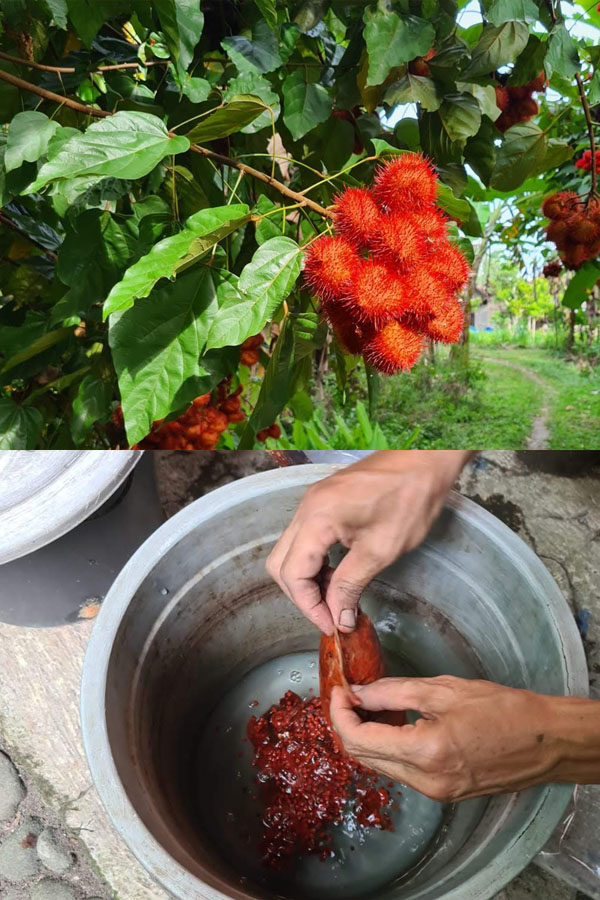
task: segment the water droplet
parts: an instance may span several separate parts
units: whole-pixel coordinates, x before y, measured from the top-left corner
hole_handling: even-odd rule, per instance
[[[165,587],[163,587],[160,592],[161,594],[161,595],[165,596],[169,594],[169,590]]]
[[[291,682],[295,683],[299,683],[301,682],[303,677],[301,672],[297,670],[292,670],[289,677]]]
[[[233,821],[235,820],[235,816],[233,812],[229,811],[228,813],[227,811],[226,817],[228,821]]]
[[[277,675],[279,676],[283,675],[283,669],[278,669],[277,671]]]
[[[308,667],[312,669],[314,668],[316,664],[314,660],[310,660],[308,663]]]
[[[96,565],[97,563],[98,562],[94,559],[93,558],[89,559],[89,564],[92,565]]]

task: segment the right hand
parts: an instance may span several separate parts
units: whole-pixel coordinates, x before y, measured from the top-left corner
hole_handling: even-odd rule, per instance
[[[358,603],[365,587],[383,569],[422,542],[442,508],[446,495],[472,453],[467,451],[381,451],[314,484],[308,488],[290,524],[268,557],[267,570],[284,592],[315,625],[329,635],[336,629],[347,633],[355,628]],[[328,550],[338,542],[350,551],[335,570],[328,568]]]

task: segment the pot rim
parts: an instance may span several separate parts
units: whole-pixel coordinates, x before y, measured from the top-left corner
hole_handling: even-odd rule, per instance
[[[191,503],[157,529],[139,548],[118,575],[107,594],[95,623],[85,656],[81,689],[81,721],[84,747],[95,787],[114,827],[150,875],[174,896],[191,900],[244,900],[250,895],[222,883],[225,893],[208,885],[178,862],[155,838],[139,817],[124,788],[112,757],[105,715],[106,684],[111,653],[123,617],[135,592],[160,559],[190,532],[224,510],[264,494],[266,489],[305,487],[341,469],[342,465],[314,464],[296,466],[254,474],[219,488]],[[525,579],[535,578],[542,584],[548,609],[560,633],[570,695],[587,696],[589,688],[587,666],[582,643],[571,612],[555,580],[539,558],[511,529],[481,506],[453,491],[445,504],[507,550],[519,551],[512,554]],[[530,862],[551,836],[572,796],[573,785],[551,784],[537,787],[538,797],[527,823],[511,844],[468,880],[444,894],[444,900],[490,900]]]
[[[54,478],[27,497],[0,511],[0,532],[3,536],[0,546],[0,565],[32,553],[63,536],[86,520],[119,488],[140,460],[143,450],[84,450],[80,451],[52,451],[52,461],[59,460],[62,465]],[[24,454],[31,460],[31,454],[42,453],[41,459],[48,463],[48,451],[7,451],[3,461],[9,463]],[[1,476],[11,479],[10,469]]]

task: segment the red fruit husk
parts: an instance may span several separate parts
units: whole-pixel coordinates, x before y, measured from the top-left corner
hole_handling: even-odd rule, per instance
[[[353,355],[360,355],[363,351],[364,345],[371,340],[374,334],[374,327],[366,322],[358,324],[350,317],[347,311],[336,306],[326,305],[323,311],[333,327],[339,341],[346,351]]]
[[[462,334],[464,322],[464,313],[459,303],[455,300],[447,304],[445,310],[440,314],[435,316],[428,324],[427,330],[430,337],[434,340],[446,343],[456,343],[460,338]]]
[[[324,235],[311,243],[306,251],[304,261],[304,278],[306,282],[317,296],[326,301],[343,300],[348,294],[348,290],[355,271],[360,262],[360,258],[352,244],[342,237]]]
[[[578,207],[579,203],[579,196],[575,192],[569,191],[554,192],[542,202],[542,211],[545,216],[550,219],[568,219]]]
[[[549,241],[553,241],[559,249],[564,249],[569,238],[569,223],[567,220],[559,219],[555,219],[550,221],[550,222],[546,229],[546,236]]]
[[[420,154],[406,153],[391,159],[376,171],[374,191],[376,201],[391,210],[406,214],[408,210],[430,206],[435,202],[437,191],[437,177],[431,163]]]
[[[395,265],[405,271],[417,264],[424,256],[428,248],[425,234],[421,228],[417,217],[392,212],[387,216],[381,216],[379,230],[373,246],[373,253],[391,265]]]
[[[404,281],[392,267],[383,262],[368,258],[363,262],[356,272],[347,306],[349,312],[357,322],[367,322],[379,327],[387,321],[402,316],[410,307],[410,298],[407,294]]]
[[[529,83],[529,87],[533,90],[531,91],[540,92],[545,91],[547,83],[547,79],[544,70],[538,76]]]
[[[378,231],[381,213],[371,190],[366,187],[351,187],[342,192],[336,199],[333,210],[333,219],[335,226],[342,236],[358,247],[368,246]]]
[[[392,321],[384,326],[364,348],[364,356],[366,361],[375,368],[385,374],[392,374],[401,370],[409,370],[417,361],[423,349],[423,342],[421,337],[398,322]]]
[[[563,270],[562,263],[558,260],[552,260],[545,264],[543,268],[543,275],[548,278],[549,277],[556,277],[560,275]]]
[[[574,216],[569,221],[570,237],[575,243],[588,244],[594,243],[600,236],[600,228],[598,224],[588,217],[586,213],[583,212]]]
[[[437,250],[438,243],[447,240],[447,231],[448,219],[445,214],[436,208],[422,210],[418,215],[409,218],[423,233],[427,241],[427,249],[433,249]]]
[[[462,289],[468,280],[470,268],[468,261],[457,246],[447,241],[439,245],[428,260],[427,265],[429,272],[442,280],[454,291],[458,291]]]
[[[519,121],[527,121],[539,113],[539,108],[537,102],[531,98],[527,98],[520,101],[516,109],[516,111],[519,116]]]
[[[504,112],[508,110],[510,103],[510,99],[509,94],[507,88],[499,85],[495,86],[496,104],[501,111]]]

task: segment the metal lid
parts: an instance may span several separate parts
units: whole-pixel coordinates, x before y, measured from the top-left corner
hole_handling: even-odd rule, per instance
[[[109,498],[134,468],[141,456],[141,451],[5,451],[0,454],[0,565],[32,552],[62,536],[88,518]]]

